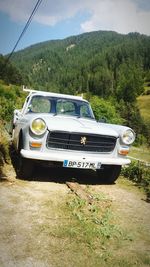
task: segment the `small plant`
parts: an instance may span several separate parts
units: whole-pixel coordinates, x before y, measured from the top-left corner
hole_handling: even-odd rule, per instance
[[[98,246],[104,244],[108,239],[121,236],[122,234],[121,229],[118,229],[120,228],[116,226],[116,221],[112,212],[111,207],[111,200],[107,199],[106,196],[99,194],[93,194],[93,203],[89,205],[86,201],[82,200],[78,197],[76,196],[72,197],[70,201],[68,202],[67,203],[70,211],[80,224],[80,228],[79,229],[76,226],[76,231],[72,231],[72,233],[76,233],[80,242],[84,242],[89,244],[89,246],[93,249]],[[77,228],[78,232],[77,234]]]

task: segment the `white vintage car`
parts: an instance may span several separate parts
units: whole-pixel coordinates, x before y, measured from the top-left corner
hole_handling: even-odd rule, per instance
[[[19,176],[23,178],[31,176],[34,167],[36,163],[44,163],[48,166],[55,166],[67,168],[92,169],[96,171],[101,182],[112,183],[117,179],[120,173],[122,165],[130,164],[130,160],[127,156],[130,145],[135,141],[135,133],[131,128],[123,126],[110,124],[96,121],[89,102],[78,96],[67,95],[40,91],[28,90],[25,91],[30,91],[21,110],[14,110],[12,140],[19,157],[19,166],[18,170]]]

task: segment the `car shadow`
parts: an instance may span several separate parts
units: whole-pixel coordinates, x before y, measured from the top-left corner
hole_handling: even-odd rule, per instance
[[[47,168],[42,166],[38,166],[34,172],[32,178],[31,176],[30,180],[37,181],[53,182],[58,183],[63,183],[63,184],[67,182],[76,182],[80,184],[101,184],[96,174],[96,171],[90,170],[73,169],[69,168],[70,169],[58,167],[49,167]]]
[[[39,164],[36,164],[32,176],[29,178],[23,178],[23,180],[32,181],[47,182],[51,182],[64,184],[67,182],[76,182],[80,184],[93,185],[97,185],[104,184],[97,175],[96,171],[92,170],[75,169],[71,168],[55,167],[46,167]],[[17,176],[18,161],[18,157],[13,147],[14,146],[10,146],[10,154],[11,162],[13,166],[16,173],[16,177],[17,179],[21,179],[22,178]]]

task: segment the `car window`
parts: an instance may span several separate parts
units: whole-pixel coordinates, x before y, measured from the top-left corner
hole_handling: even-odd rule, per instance
[[[74,102],[66,100],[58,100],[56,104],[56,110],[57,114],[62,114],[71,115],[75,115],[76,113],[76,107]]]
[[[44,97],[36,96],[37,97],[33,97],[30,104],[29,108],[29,112],[40,113],[49,113],[51,109],[51,103],[50,99]]]
[[[91,112],[90,114],[89,106],[88,106],[85,104],[84,104],[80,106],[80,116],[83,117],[91,117]]]

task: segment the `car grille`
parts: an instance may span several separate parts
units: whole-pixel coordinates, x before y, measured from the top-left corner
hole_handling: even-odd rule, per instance
[[[47,147],[50,148],[55,148],[68,150],[96,152],[109,152],[113,151],[114,148],[116,143],[116,137],[100,135],[89,134],[79,133],[73,133],[57,131],[51,131],[53,132],[49,132],[47,139]]]

